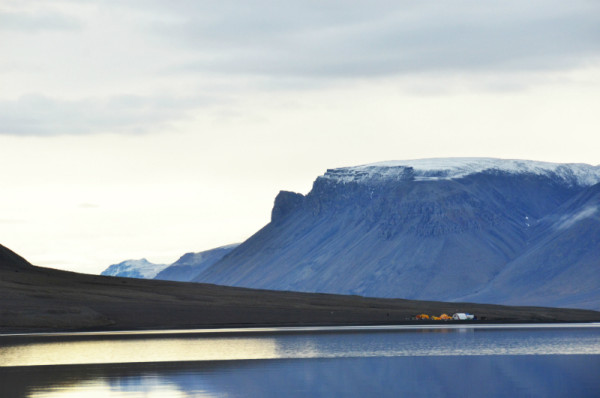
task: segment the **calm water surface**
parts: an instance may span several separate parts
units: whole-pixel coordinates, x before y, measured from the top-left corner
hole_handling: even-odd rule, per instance
[[[458,327],[366,329],[352,328],[348,330],[312,328],[308,331],[263,329],[250,333],[206,333],[202,331],[187,333],[73,335],[55,336],[0,336],[0,397],[9,397],[256,397],[336,396],[411,397],[480,397],[532,396],[547,397],[600,397],[600,323],[583,327],[577,325],[557,327]]]

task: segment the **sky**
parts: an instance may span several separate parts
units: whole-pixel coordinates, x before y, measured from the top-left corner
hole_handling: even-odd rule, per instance
[[[111,264],[144,257],[155,263],[173,263],[180,255],[243,241],[268,223],[274,198],[281,189],[308,194],[315,178],[331,168],[402,159],[476,156],[600,164],[600,2],[579,0],[431,1],[270,1],[94,0],[82,1],[2,0],[0,10],[0,243],[37,265],[97,274]]]

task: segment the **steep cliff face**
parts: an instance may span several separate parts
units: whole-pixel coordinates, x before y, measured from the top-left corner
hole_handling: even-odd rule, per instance
[[[316,180],[310,193],[304,196],[287,192],[280,193],[276,199],[271,222],[226,257],[199,275],[195,281],[247,287],[435,300],[451,300],[479,292],[505,270],[506,266],[526,252],[533,241],[541,239],[536,225],[600,178],[600,168],[586,165],[568,165],[492,159],[432,159],[419,161],[397,162],[330,170]]]

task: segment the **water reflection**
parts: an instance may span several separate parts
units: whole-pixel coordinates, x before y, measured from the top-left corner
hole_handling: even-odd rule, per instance
[[[0,366],[24,366],[70,364],[128,363],[137,362],[153,362],[252,359],[262,359],[277,358],[276,341],[272,338],[168,338],[166,339],[138,339],[116,340],[81,341],[71,342],[67,341],[46,343],[34,342],[4,347],[0,347]]]
[[[435,331],[273,334],[210,336],[104,338],[96,337],[75,341],[66,338],[53,341],[24,338],[0,340],[0,397],[52,398],[57,397],[182,397],[377,396],[550,396],[595,396],[600,387],[600,328],[576,329],[519,329],[515,330],[475,329]]]
[[[331,396],[360,397],[370,396],[385,397],[463,397],[476,396],[499,397],[517,396],[540,397],[595,397],[600,388],[600,380],[597,376],[600,365],[598,356],[575,355],[563,356],[480,356],[331,358],[206,362],[202,363],[172,364],[89,365],[73,367],[23,368],[15,375],[15,368],[8,374],[0,373],[3,396],[37,398],[72,397],[113,397],[117,398],[154,397],[282,397]],[[21,385],[15,387],[15,380],[20,380]]]
[[[141,337],[112,339],[104,338],[80,341],[39,341],[29,339],[13,341],[0,340],[0,366],[23,366],[76,364],[195,361],[265,359],[409,356],[504,355],[553,355],[600,354],[600,328],[583,328],[579,329],[519,329],[513,330],[481,329],[464,329],[440,330],[425,333],[416,331],[404,332],[309,333],[281,334],[270,333],[257,335],[220,337],[210,336],[186,336],[177,338]]]

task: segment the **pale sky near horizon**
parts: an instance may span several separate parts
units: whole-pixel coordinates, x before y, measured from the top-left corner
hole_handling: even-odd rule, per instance
[[[308,193],[315,178],[330,168],[399,159],[476,156],[600,164],[600,2],[594,1],[376,1],[170,1],[114,0],[66,1],[6,0],[0,3],[0,168],[3,177],[0,199],[0,242],[37,265],[94,273],[123,260],[144,257],[156,263],[170,263],[186,252],[203,250],[245,240],[269,221],[273,200],[280,189]]]

